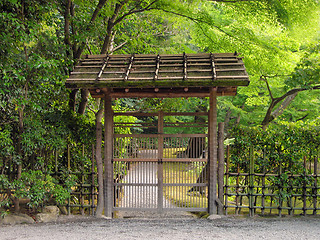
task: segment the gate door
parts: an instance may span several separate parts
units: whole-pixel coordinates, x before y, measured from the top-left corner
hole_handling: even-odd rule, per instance
[[[167,210],[181,211],[207,211],[208,207],[207,192],[208,194],[207,139],[207,113],[160,113],[122,113],[126,115],[136,116],[140,119],[150,119],[149,123],[139,123],[117,122],[117,116],[122,115],[118,113],[115,114],[113,149],[114,193],[114,199],[113,210],[156,210],[160,212]],[[144,130],[144,134],[119,134],[119,129],[125,130],[127,128]]]

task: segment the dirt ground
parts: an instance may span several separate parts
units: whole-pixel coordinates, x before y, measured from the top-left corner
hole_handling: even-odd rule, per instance
[[[92,217],[70,216],[59,217],[59,222],[43,224],[28,224],[9,226],[0,226],[0,240],[20,240],[24,239],[41,240],[51,240],[65,239],[69,240],[110,239],[168,239],[172,240],[179,239],[226,239],[230,240],[237,239],[320,239],[320,217],[304,217],[264,218],[260,217],[252,218],[229,216],[214,220],[194,218],[179,216],[175,217],[159,216],[152,218],[146,217],[114,219],[96,219]]]

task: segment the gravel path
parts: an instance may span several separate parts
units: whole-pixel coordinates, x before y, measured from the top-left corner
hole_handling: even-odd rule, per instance
[[[184,219],[174,218],[168,219],[164,218],[160,219],[114,219],[110,220],[89,218],[84,218],[76,217],[79,219],[68,219],[57,223],[8,226],[0,226],[0,240],[38,240],[42,239],[51,240],[68,239],[66,240],[111,239],[169,239],[173,240],[192,239],[229,239],[227,240],[256,239],[320,239],[320,219],[307,217],[281,218],[240,218],[228,217],[214,220],[200,219]]]

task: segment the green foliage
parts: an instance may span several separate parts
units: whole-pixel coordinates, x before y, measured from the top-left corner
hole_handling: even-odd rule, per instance
[[[16,198],[25,198],[29,199],[28,206],[31,208],[36,209],[44,203],[50,200],[50,199],[54,199],[58,204],[64,204],[66,200],[70,197],[71,189],[75,183],[74,178],[70,175],[64,177],[65,184],[59,184],[58,180],[51,176],[45,174],[41,171],[37,170],[38,171],[32,171],[22,172],[21,179],[12,181],[10,182],[6,176],[2,175],[0,178],[0,183],[1,189],[7,189],[11,191],[11,195]],[[8,208],[9,204],[8,199],[3,200],[5,201],[1,201],[1,205],[6,205]]]

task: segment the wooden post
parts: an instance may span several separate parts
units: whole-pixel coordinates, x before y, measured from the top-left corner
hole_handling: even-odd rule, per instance
[[[71,167],[70,169],[71,165],[70,167],[71,163],[70,165],[71,159],[70,161],[71,156],[70,151],[70,146],[68,143],[67,148],[67,168],[68,174],[71,174]],[[69,216],[71,212],[70,203],[70,197],[68,197],[68,214]]]
[[[163,140],[164,142],[163,135],[163,112],[161,111],[159,111],[158,116],[158,132],[159,136],[158,141],[158,171],[157,175],[158,179],[158,211],[160,214],[163,210],[163,166],[162,162],[163,156]]]
[[[307,191],[307,186],[306,179],[307,175],[306,166],[307,168],[306,163],[307,159],[305,155],[304,157],[304,171],[303,176],[304,174],[303,189],[303,196],[302,194],[303,200],[303,215],[306,216],[307,200],[307,195],[306,197]]]
[[[314,172],[313,177],[314,175],[314,180],[313,197],[313,207],[314,207],[313,211],[313,215],[316,215],[317,213],[317,197],[318,181],[317,179],[318,175],[318,169],[317,171],[318,165],[318,158],[316,157],[314,157]]]
[[[216,188],[217,182],[217,109],[216,105],[217,101],[217,89],[213,87],[210,91],[210,98],[209,123],[209,128],[208,132],[209,144],[209,181],[208,204],[208,212],[211,216],[211,214],[216,214],[217,212],[217,207],[216,203],[217,199],[217,186]]]
[[[96,145],[92,144],[92,151],[91,168],[91,212],[93,217],[95,212],[94,210],[95,204],[94,205],[95,193],[95,169],[94,165],[95,159],[95,146]]]
[[[226,185],[225,190],[226,195],[225,196],[225,215],[229,214],[228,213],[228,194],[229,188],[228,190],[229,184],[229,173],[230,157],[230,145],[227,145],[226,162],[226,179],[225,181]]]
[[[105,209],[104,213],[107,218],[112,218],[113,198],[113,171],[112,167],[113,151],[113,118],[112,101],[110,96],[106,94],[105,97],[105,133],[104,138],[105,142],[104,147],[104,156],[105,178],[104,192],[105,200]]]
[[[218,195],[219,203],[218,210],[218,214],[221,215],[223,214],[223,210],[224,206],[223,207],[224,199],[224,167],[225,163],[224,158],[224,123],[222,122],[221,121],[218,125]]]
[[[80,194],[80,206],[81,204],[80,211],[81,215],[84,215],[84,194],[85,190],[84,192],[85,177],[85,173],[84,162],[82,162],[82,171],[81,169],[82,173],[81,179]],[[84,144],[82,144],[82,156],[84,159],[84,153],[85,151]]]
[[[254,189],[253,191],[254,185],[254,154],[253,147],[250,147],[250,151],[249,158],[250,161],[249,166],[249,213],[250,217],[253,217],[254,215],[254,196],[253,198]]]

